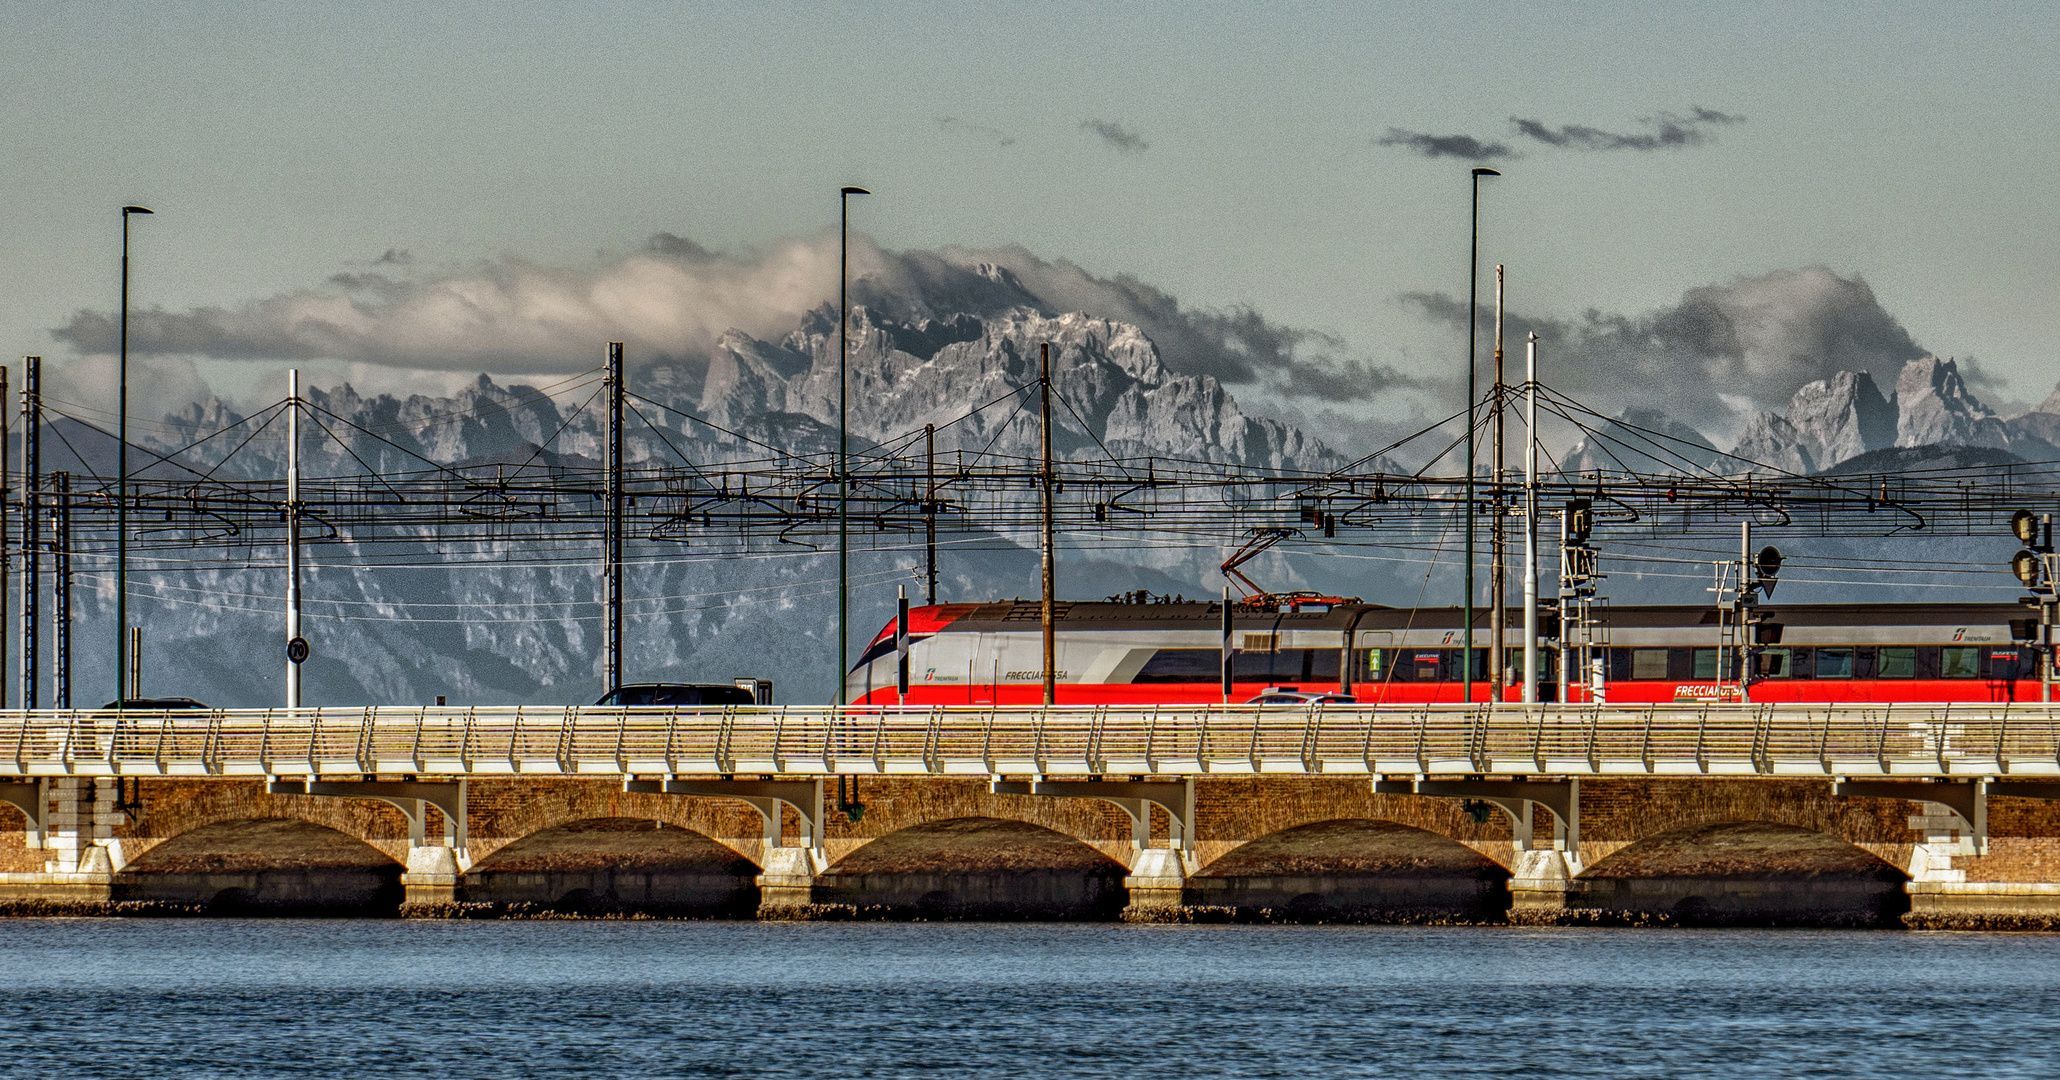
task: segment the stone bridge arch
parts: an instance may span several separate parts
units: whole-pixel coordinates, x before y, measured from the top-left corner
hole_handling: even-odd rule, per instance
[[[131,822],[117,849],[121,861],[132,864],[145,860],[153,850],[190,832],[228,823],[250,821],[291,821],[308,823],[361,842],[399,865],[406,863],[409,843],[406,819],[394,808],[376,801],[269,794],[262,781],[209,781],[138,784],[127,812]]]
[[[492,859],[499,850],[549,830],[582,822],[608,820],[636,820],[692,832],[726,848],[756,866],[763,866],[766,858],[763,819],[750,805],[731,799],[675,796],[624,792],[619,783],[559,779],[475,780],[469,787],[470,838],[469,853],[474,867]],[[791,808],[785,808],[783,834],[789,843],[798,842],[799,822]]]
[[[1569,885],[1568,909],[1602,921],[1653,921],[1693,925],[1897,926],[1910,907],[1908,875],[1873,852],[1836,835],[1792,824],[1755,820],[1727,820],[1685,825],[1619,846],[1611,855],[1588,864]]]
[[[1473,847],[1438,832],[1389,820],[1353,816],[1306,823],[1258,837],[1223,853],[1187,881],[1182,903],[1194,913],[1245,920],[1387,922],[1499,922],[1511,905],[1508,869]]]
[[[227,817],[201,824],[154,844],[113,876],[109,899],[176,911],[221,915],[394,915],[403,899],[402,865],[376,846],[333,827],[293,817]]]
[[[1583,782],[1581,793],[1581,856],[1585,865],[1593,868],[1626,847],[1643,840],[1692,829],[1744,822],[1793,828],[1820,834],[1862,849],[1892,867],[1908,867],[1914,842],[1908,823],[1911,804],[1895,799],[1846,798],[1833,795],[1827,780],[1643,780]]]
[[[603,817],[560,822],[501,845],[465,872],[461,898],[468,903],[483,903],[504,914],[541,910],[587,915],[635,913],[681,917],[750,917],[759,906],[758,865],[728,844],[693,829],[638,817]]]
[[[850,850],[814,879],[813,898],[817,906],[861,918],[961,918],[995,920],[1116,919],[1126,903],[1126,864],[1087,839],[1043,825],[1011,817],[967,815],[918,822],[877,837]],[[1123,850],[1130,850],[1126,823]]]

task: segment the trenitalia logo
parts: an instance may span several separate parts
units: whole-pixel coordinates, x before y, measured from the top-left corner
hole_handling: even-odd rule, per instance
[[[1953,642],[1959,642],[1964,640],[1967,630],[1964,626],[1956,629],[1952,637]]]

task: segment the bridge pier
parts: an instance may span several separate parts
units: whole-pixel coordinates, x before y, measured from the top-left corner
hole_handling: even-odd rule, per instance
[[[817,876],[825,869],[826,863],[822,850],[815,847],[775,847],[769,849],[756,882],[760,890],[760,902],[756,917],[766,920],[806,919],[815,912],[814,888]]]
[[[1510,822],[1514,858],[1511,868],[1509,917],[1512,922],[1548,925],[1564,922],[1577,904],[1580,885],[1577,879],[1583,868],[1580,852],[1580,779],[1574,778],[1559,781],[1461,780],[1374,781],[1375,794],[1406,794],[1484,802],[1501,810]],[[1535,812],[1539,806],[1549,811],[1551,836],[1539,836]]]
[[[1125,922],[1155,922],[1178,921],[1184,909],[1186,889],[1191,868],[1182,851],[1169,848],[1149,848],[1138,851],[1123,883],[1128,893],[1128,903],[1121,914]]]

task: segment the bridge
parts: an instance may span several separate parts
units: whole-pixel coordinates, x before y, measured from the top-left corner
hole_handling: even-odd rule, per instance
[[[1681,922],[2045,927],[2060,922],[2060,717],[2053,706],[2004,702],[1948,705],[1368,706],[485,708],[0,712],[0,828],[0,907],[17,912],[399,911],[424,917],[574,913],[727,916]]]

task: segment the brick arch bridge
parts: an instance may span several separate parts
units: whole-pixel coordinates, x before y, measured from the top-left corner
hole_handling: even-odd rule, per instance
[[[55,831],[0,833],[0,871],[90,873],[92,847],[101,847],[131,877],[150,873],[149,851],[177,837],[240,821],[295,820],[352,838],[409,872],[410,890],[462,900],[467,888],[486,889],[490,875],[547,874],[584,854],[590,869],[615,859],[662,871],[668,858],[784,896],[790,915],[820,908],[980,912],[952,891],[978,878],[1041,877],[1044,900],[1075,895],[1086,910],[1105,914],[1112,896],[1126,889],[1133,912],[1148,894],[1169,908],[1320,916],[1488,915],[1505,890],[1554,916],[1697,901],[1711,911],[1710,893],[1747,881],[1760,894],[1833,864],[1878,882],[1884,866],[1912,879],[1894,884],[1936,925],[2045,924],[2060,907],[2060,822],[2050,801],[1996,797],[1978,836],[1928,802],[1836,795],[1827,781],[1717,778],[1583,780],[1579,787],[1577,841],[1538,810],[1530,843],[1523,843],[1506,813],[1473,799],[1376,792],[1364,777],[1201,777],[1194,784],[1191,834],[1178,844],[1167,811],[1148,804],[1148,850],[1140,851],[1131,814],[1101,799],[994,793],[983,779],[862,777],[842,808],[831,781],[818,845],[807,848],[805,822],[785,806],[779,843],[768,847],[760,812],[737,800],[626,792],[619,780],[509,777],[469,781],[463,845],[443,868],[424,862],[401,812],[374,800],[269,793],[262,781],[220,779],[66,780],[49,782],[51,822],[92,820],[94,834],[69,853]],[[446,824],[433,808],[424,815],[424,847],[437,849]],[[1696,877],[1686,894],[1621,883]],[[1104,884],[1067,891],[1054,883],[1067,875]],[[709,842],[645,835],[669,830]]]

